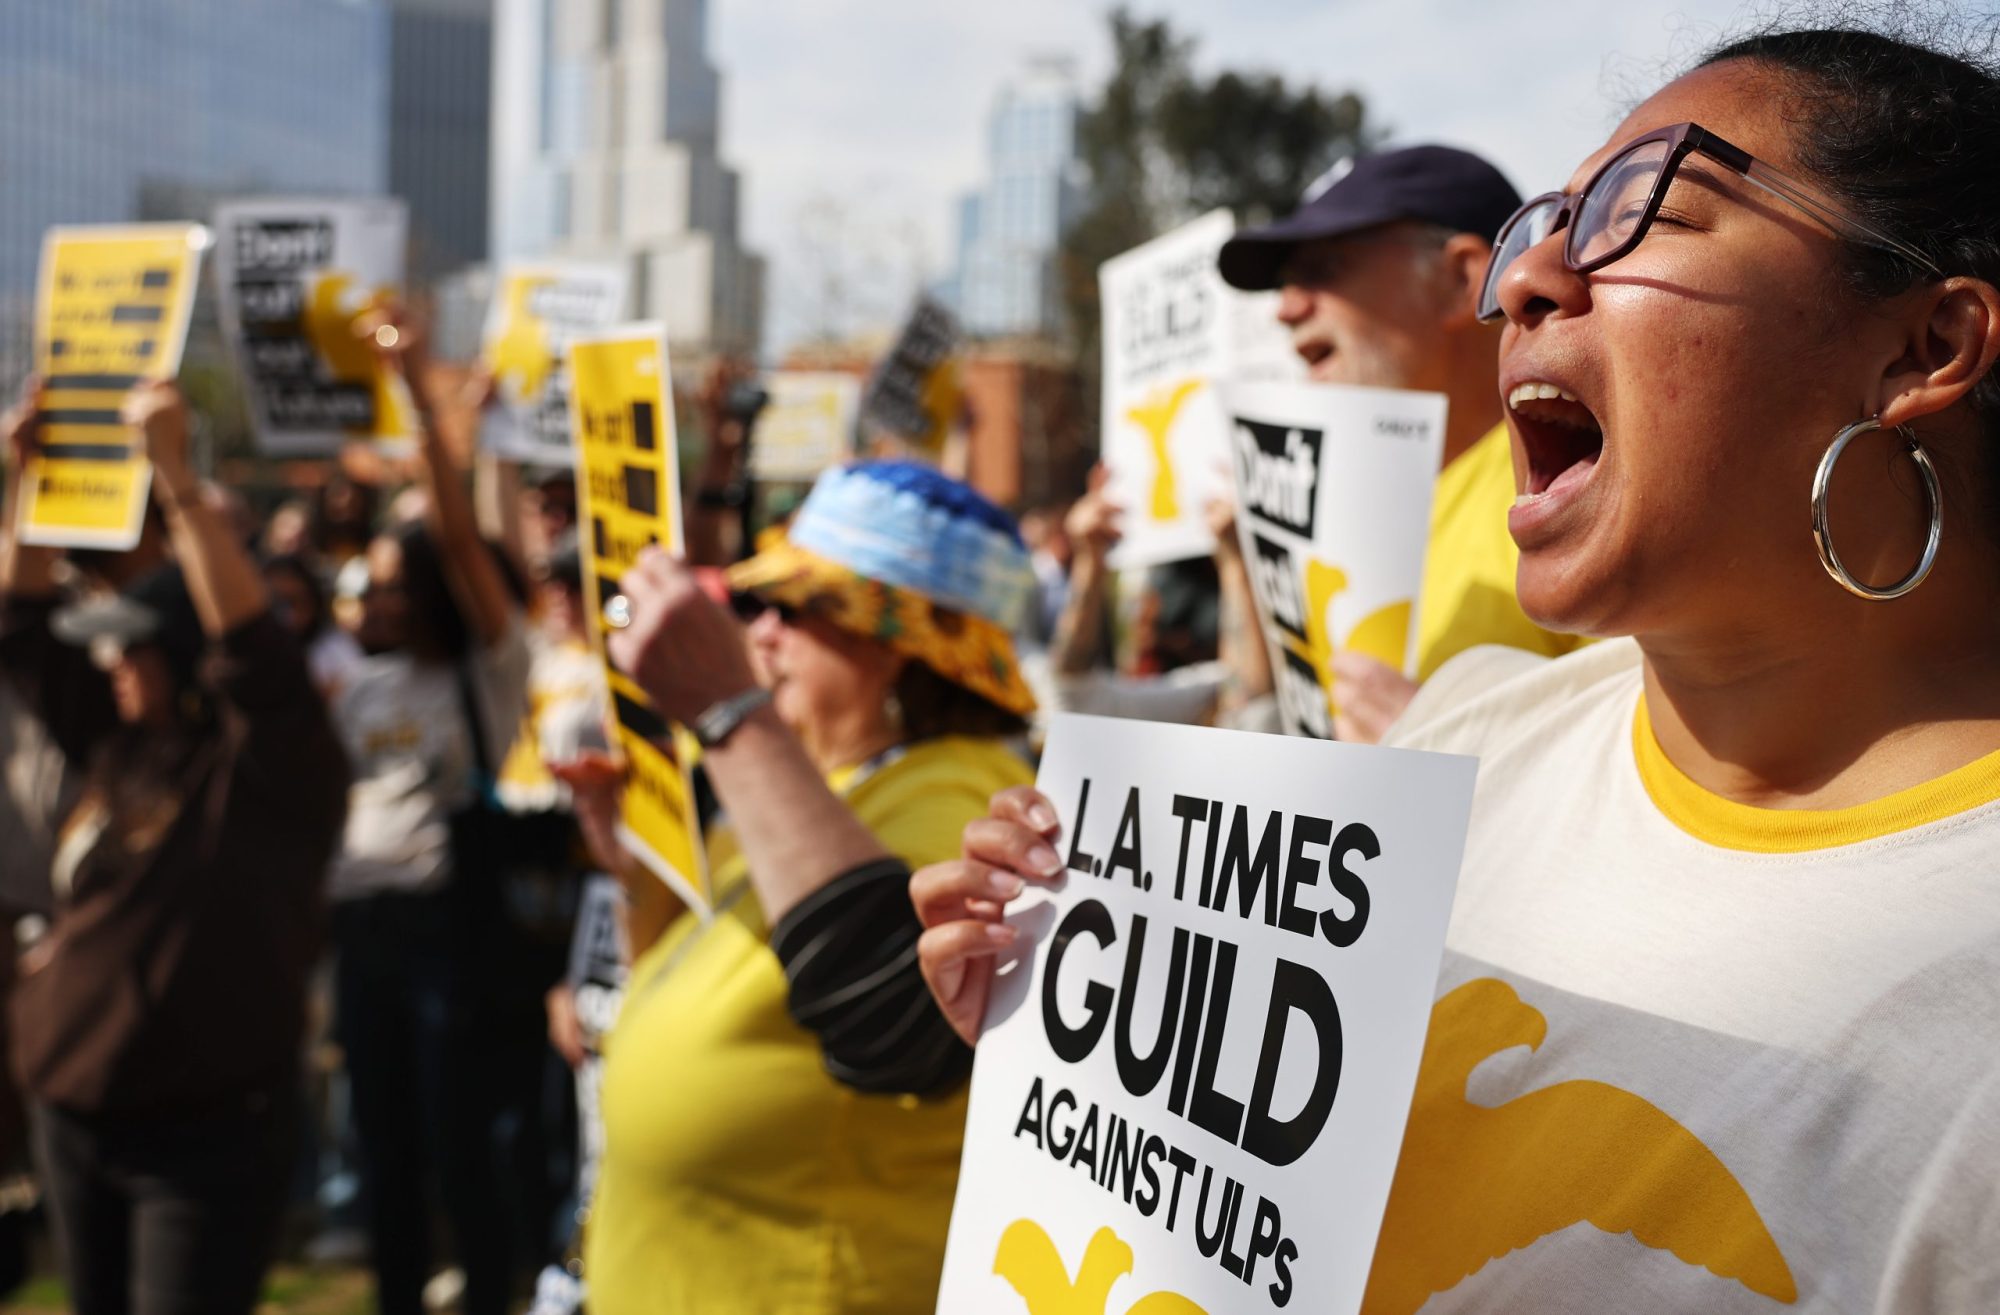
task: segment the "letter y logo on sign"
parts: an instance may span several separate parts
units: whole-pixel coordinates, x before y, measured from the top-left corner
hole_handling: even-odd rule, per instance
[[[1222,284],[1215,255],[1234,230],[1228,211],[1216,211],[1104,263],[1098,274],[1103,316],[1102,456],[1111,476],[1107,496],[1125,511],[1124,533],[1112,556],[1112,565],[1124,569],[1208,554],[1214,545],[1204,517],[1207,503],[1226,488],[1225,420],[1217,386],[1231,368],[1233,292]]]
[[[1354,1315],[1363,1294],[1416,1080],[1470,808],[1475,763],[1468,758],[1141,722],[1066,716],[1055,719],[1037,785],[1058,807],[1067,874],[1058,890],[1030,898],[1009,917],[1025,933],[998,973],[974,1069],[962,1167],[938,1306],[941,1315],[1217,1315],[1283,1310]]]

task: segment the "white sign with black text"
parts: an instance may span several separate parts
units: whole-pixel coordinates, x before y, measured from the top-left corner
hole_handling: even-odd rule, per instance
[[[1101,447],[1110,476],[1105,495],[1124,511],[1123,537],[1110,556],[1112,566],[1121,571],[1209,553],[1214,545],[1205,515],[1207,503],[1228,488],[1224,443],[1227,421],[1217,387],[1230,373],[1236,295],[1222,280],[1216,264],[1218,251],[1235,230],[1228,211],[1218,210],[1104,263],[1099,272],[1103,344]]]
[[[941,1315],[1045,1315],[1056,1312],[1235,1315],[1276,1310],[1352,1315],[1361,1301],[1409,1110],[1464,844],[1476,762],[1468,758],[1135,721],[1057,716],[1037,784],[1059,809],[1067,874],[1060,889],[1027,897],[1009,919],[1025,933],[997,977],[974,1068],[962,1166],[938,1306]]]
[[[1335,706],[1331,665],[1335,652],[1355,652],[1407,673],[1415,660],[1418,613],[1436,481],[1443,451],[1446,399],[1442,394],[1324,384],[1241,384],[1227,389],[1238,533],[1262,627],[1268,644],[1283,723],[1289,733],[1332,737]]]
[[[215,210],[216,268],[222,329],[242,376],[252,425],[262,452],[276,456],[331,456],[349,442],[366,441],[396,452],[415,443],[417,419],[409,389],[400,375],[383,369],[372,344],[356,334],[366,317],[400,295],[405,269],[407,206],[397,198],[257,198],[226,202]]]

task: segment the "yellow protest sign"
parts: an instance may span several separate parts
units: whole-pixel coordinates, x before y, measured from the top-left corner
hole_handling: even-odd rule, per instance
[[[46,389],[38,455],[23,473],[26,490],[20,534],[24,542],[121,550],[138,543],[150,486],[150,469],[136,436],[118,418],[124,397],[140,380],[172,378],[178,371],[196,291],[201,253],[208,244],[207,231],[196,224],[53,228],[44,242],[35,325],[35,362]]]
[[[595,647],[604,659],[602,604],[617,593],[617,582],[649,544],[677,553],[682,545],[673,418],[664,327],[640,323],[606,335],[572,341],[568,353],[585,595]],[[616,723],[617,749],[629,770],[620,835],[627,847],[695,906],[705,910],[710,902],[689,764],[689,738],[666,721],[643,690],[606,660],[605,667]]]
[[[402,377],[384,370],[372,347],[356,335],[356,323],[396,295],[403,279],[408,214],[401,200],[255,199],[230,202],[217,208],[219,306],[225,335],[240,366],[259,447],[273,455],[332,455],[349,441],[368,440],[393,450],[410,446],[416,434],[415,406]]]

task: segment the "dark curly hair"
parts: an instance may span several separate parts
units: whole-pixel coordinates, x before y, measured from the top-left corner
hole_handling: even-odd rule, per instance
[[[1798,161],[1808,175],[1860,217],[1929,256],[1946,274],[1970,276],[2000,286],[2000,60],[1995,60],[1995,21],[1937,12],[1919,4],[1838,7],[1823,26],[1773,24],[1721,44],[1701,58],[1698,68],[1738,59],[1754,61],[1781,78]],[[1896,295],[1928,275],[1903,256],[1853,242],[1845,244],[1847,288],[1864,301]],[[1971,409],[1989,443],[1988,486],[2000,490],[2000,372],[1988,372],[1970,394]]]

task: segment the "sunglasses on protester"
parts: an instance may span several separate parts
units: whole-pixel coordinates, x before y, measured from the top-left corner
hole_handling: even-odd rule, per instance
[[[1815,195],[1808,188],[1696,124],[1683,123],[1640,136],[1600,167],[1577,193],[1548,192],[1528,200],[1499,230],[1480,296],[1478,318],[1489,323],[1504,317],[1498,294],[1502,277],[1522,254],[1558,232],[1564,232],[1563,260],[1569,271],[1584,275],[1616,262],[1638,246],[1654,221],[1683,162],[1696,152],[1719,163],[1747,181],[1856,242],[1899,255],[1934,278],[1945,277],[1937,265],[1919,251]]]
[[[737,592],[730,595],[730,609],[739,621],[746,625],[753,623],[768,611],[776,613],[780,621],[789,628],[795,625],[802,614],[800,610],[788,604],[766,599],[751,592]]]

